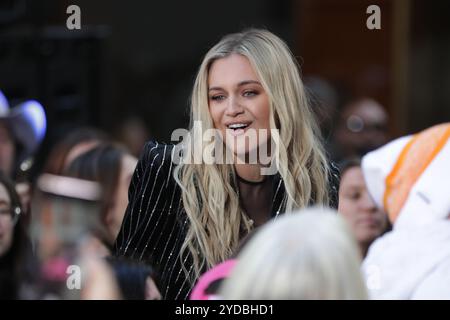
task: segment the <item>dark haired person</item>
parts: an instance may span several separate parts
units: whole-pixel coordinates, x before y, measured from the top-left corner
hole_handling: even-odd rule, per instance
[[[128,202],[128,190],[133,172],[136,166],[137,160],[123,148],[117,145],[110,143],[101,143],[86,152],[73,159],[68,168],[66,169],[65,174],[69,176],[81,179],[98,182],[102,190],[102,195],[100,203],[100,218],[105,228],[105,239],[103,239],[106,245],[111,248],[118,234]]]
[[[24,221],[22,215],[22,209],[20,199],[15,189],[14,185],[4,174],[0,173],[0,299],[20,299],[20,284],[24,273],[25,267],[24,262],[26,257],[27,249],[29,249],[29,242],[24,225]]]
[[[386,214],[382,209],[377,207],[370,195],[366,185],[361,167],[361,162],[359,158],[355,158],[341,162],[340,169],[341,176],[339,194],[339,212],[348,223],[358,243],[362,257],[365,257],[371,244],[389,228],[388,218]]]

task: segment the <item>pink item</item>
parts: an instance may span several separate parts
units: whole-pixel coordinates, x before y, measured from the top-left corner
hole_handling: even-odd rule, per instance
[[[42,275],[44,279],[51,281],[65,281],[68,275],[67,272],[69,265],[68,261],[65,258],[61,257],[56,257],[47,261],[42,267]]]
[[[194,287],[190,296],[190,300],[210,300],[213,296],[207,293],[206,292],[207,288],[209,287],[211,283],[217,280],[227,278],[231,272],[237,261],[236,259],[231,259],[223,262],[215,266],[203,274],[199,279],[197,283]]]

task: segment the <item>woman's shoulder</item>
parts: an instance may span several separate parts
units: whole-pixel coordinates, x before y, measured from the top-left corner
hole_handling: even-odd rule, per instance
[[[143,150],[143,154],[147,156],[153,156],[163,155],[171,153],[174,147],[174,144],[170,144],[162,142],[160,142],[156,140],[150,140],[145,143]]]
[[[174,144],[168,144],[163,142],[159,142],[155,140],[149,140],[144,146],[143,150],[140,157],[140,162],[144,162],[147,165],[153,165],[158,164],[167,165],[171,165],[172,161],[172,152],[174,148]]]
[[[139,185],[158,182],[158,183],[163,184],[171,180],[172,173],[175,166],[172,160],[172,152],[174,148],[173,144],[162,143],[155,140],[149,140],[144,146],[138,161],[130,190],[133,191],[136,185]]]

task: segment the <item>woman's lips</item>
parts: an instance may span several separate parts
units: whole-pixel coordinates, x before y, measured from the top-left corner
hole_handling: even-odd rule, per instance
[[[232,136],[236,137],[244,134],[246,129],[248,128],[243,128],[245,129],[227,129],[227,130],[231,136]]]
[[[227,134],[228,134],[233,137],[236,137],[244,135],[247,130],[251,127],[251,124],[249,123],[244,123],[247,125],[244,127],[234,129],[230,128],[227,126],[225,129]]]
[[[356,221],[357,224],[360,225],[368,226],[373,227],[377,227],[379,224],[378,220],[376,218],[370,217],[366,217],[368,218],[361,218]]]

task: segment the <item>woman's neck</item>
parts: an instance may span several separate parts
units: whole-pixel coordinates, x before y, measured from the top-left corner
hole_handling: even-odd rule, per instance
[[[257,164],[236,164],[234,165],[236,172],[236,174],[240,177],[248,181],[255,182],[259,182],[263,180],[264,180],[264,176],[261,173],[261,165]]]

